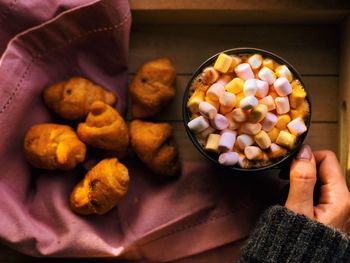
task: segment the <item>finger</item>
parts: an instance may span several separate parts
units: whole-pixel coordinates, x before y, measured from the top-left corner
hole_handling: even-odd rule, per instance
[[[296,157],[291,166],[290,175],[290,188],[287,200],[285,206],[290,209],[297,213],[303,214],[313,219],[313,196],[314,188],[316,181],[316,162],[311,149],[309,145],[303,145]]]
[[[331,151],[325,150],[321,151],[315,151],[314,154],[316,161],[319,166],[319,176],[322,183],[323,184],[342,184],[346,185],[345,177],[342,172],[339,162],[337,159],[336,155]]]

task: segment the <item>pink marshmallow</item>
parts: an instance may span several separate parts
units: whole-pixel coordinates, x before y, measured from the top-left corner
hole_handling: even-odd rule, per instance
[[[284,77],[280,77],[275,81],[273,85],[276,92],[279,96],[285,96],[289,95],[292,91],[292,88],[287,78]]]
[[[237,132],[225,129],[221,133],[221,135],[219,143],[219,151],[222,152],[226,152],[231,151],[233,147],[236,140],[236,138]]]
[[[219,100],[220,104],[227,107],[233,107],[236,103],[236,95],[232,93],[228,92],[225,91],[220,97]]]
[[[210,86],[210,87],[207,91],[206,95],[212,100],[215,101],[219,101],[220,96],[225,92],[225,90],[224,85],[218,83],[214,83],[214,84]]]
[[[233,77],[229,75],[225,74],[223,74],[217,81],[218,84],[222,84],[224,86],[233,79]]]
[[[219,163],[226,166],[229,166],[237,164],[239,157],[239,156],[237,152],[228,152],[220,154],[220,155],[218,159]]]
[[[262,98],[266,97],[269,91],[269,86],[267,82],[266,81],[258,80],[257,78],[256,82],[257,86],[256,95],[255,93],[256,97],[261,98]]]
[[[212,127],[218,130],[223,130],[227,128],[228,126],[228,121],[225,116],[221,114],[217,114],[211,121],[210,119],[210,123]]]
[[[277,113],[280,114],[284,114],[290,111],[290,108],[289,101],[288,97],[278,97],[275,99],[276,109]]]
[[[239,78],[244,79],[242,80],[254,79],[254,74],[249,64],[247,63],[241,63],[243,64],[239,64],[234,70],[236,74]]]
[[[277,116],[275,114],[268,112],[262,123],[262,126],[263,130],[268,132],[269,131],[275,126],[278,120]]]
[[[260,123],[251,123],[247,122],[243,124],[242,125],[240,128],[242,133],[250,135],[255,135],[261,130],[262,126]]]
[[[270,111],[275,110],[273,109],[277,109],[276,108],[275,102],[272,96],[270,95],[268,96],[267,96],[259,100],[259,104],[263,104],[267,106],[267,110]]]
[[[203,101],[199,103],[199,110],[200,114],[207,118],[212,119],[216,116],[217,112],[217,109],[211,104],[205,101]]]

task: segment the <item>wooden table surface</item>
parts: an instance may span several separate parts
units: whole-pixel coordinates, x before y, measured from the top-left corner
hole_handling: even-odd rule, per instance
[[[180,155],[183,160],[205,161],[195,149],[187,137],[182,123],[181,112],[182,94],[189,78],[198,65],[211,55],[223,50],[236,47],[257,47],[276,53],[290,62],[302,75],[311,93],[313,108],[312,124],[307,140],[314,150],[328,149],[338,152],[338,109],[340,38],[340,30],[339,25],[330,24],[290,25],[286,24],[280,25],[218,25],[207,20],[205,24],[190,25],[180,24],[146,24],[138,23],[133,25],[131,34],[130,49],[130,80],[141,64],[149,60],[160,57],[169,57],[174,63],[178,72],[176,80],[177,95],[175,101],[159,116],[158,120],[169,121],[174,127],[176,139],[180,147]],[[8,248],[4,245],[0,245],[0,262],[37,262],[38,260],[20,254]],[[75,262],[95,262],[98,260],[81,260]],[[54,260],[53,262],[63,262],[63,260]]]

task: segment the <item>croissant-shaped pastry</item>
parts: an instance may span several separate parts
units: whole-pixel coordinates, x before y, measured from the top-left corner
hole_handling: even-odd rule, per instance
[[[31,127],[27,133],[24,140],[24,151],[26,158],[31,165],[38,168],[53,170],[51,169],[71,170],[79,163],[84,161],[86,153],[86,147],[84,143],[80,141],[73,129],[68,126],[55,124],[45,123],[43,124],[38,124]]]
[[[89,112],[91,104],[96,101],[102,101],[110,105],[115,105],[117,98],[113,93],[108,91],[102,87],[97,85],[86,79],[79,77],[74,77],[66,81],[60,82],[44,89],[43,94],[43,98],[46,105],[64,119],[71,120],[83,119]]]
[[[133,149],[141,160],[155,173],[161,175],[172,176],[178,174],[180,167],[178,159],[178,153],[176,144],[172,137],[172,126],[167,123],[158,123],[146,122],[138,120],[135,120],[130,123],[130,132],[131,144]]]
[[[176,74],[175,69],[170,60],[166,58],[156,59],[141,66],[134,78],[129,88],[129,91],[131,95],[132,103],[131,110],[134,118],[146,118],[154,116],[162,110],[175,96],[175,90],[173,86]]]
[[[123,119],[117,111],[106,103],[100,101],[96,101],[91,106],[91,110],[86,119],[85,123],[81,123],[78,125],[77,132],[80,139],[84,142],[92,146],[106,150],[114,151],[117,157],[120,158],[125,157],[129,143],[128,127]]]
[[[78,183],[73,190],[70,197],[70,202],[72,210],[81,215],[100,214],[104,214],[116,206],[125,195],[127,193],[129,181],[128,169],[115,158],[105,159],[101,161],[88,172],[83,180]]]

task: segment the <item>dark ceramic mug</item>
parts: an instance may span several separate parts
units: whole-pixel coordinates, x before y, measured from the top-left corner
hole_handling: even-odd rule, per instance
[[[184,125],[187,133],[190,139],[199,152],[207,159],[216,165],[230,169],[236,172],[249,172],[249,173],[263,171],[274,168],[281,169],[282,171],[289,170],[290,164],[294,157],[301,147],[305,139],[310,128],[311,121],[312,107],[311,103],[310,92],[307,88],[301,76],[295,68],[288,62],[282,58],[270,52],[261,49],[253,48],[235,48],[220,52],[212,56],[199,66],[192,76],[186,87],[183,98],[182,112]],[[266,166],[255,168],[242,168],[235,166],[223,166],[218,161],[218,156],[212,153],[206,152],[203,147],[198,141],[195,134],[191,131],[187,125],[190,120],[191,114],[187,106],[189,98],[190,91],[192,84],[196,77],[202,73],[203,69],[209,66],[212,66],[220,53],[224,53],[230,55],[255,54],[260,54],[264,57],[272,59],[279,64],[287,66],[295,78],[299,80],[307,93],[306,99],[309,105],[309,113],[305,123],[307,127],[307,131],[300,136],[299,136],[295,147],[284,156],[278,159],[274,162]],[[288,177],[288,175],[282,175],[282,177]]]

